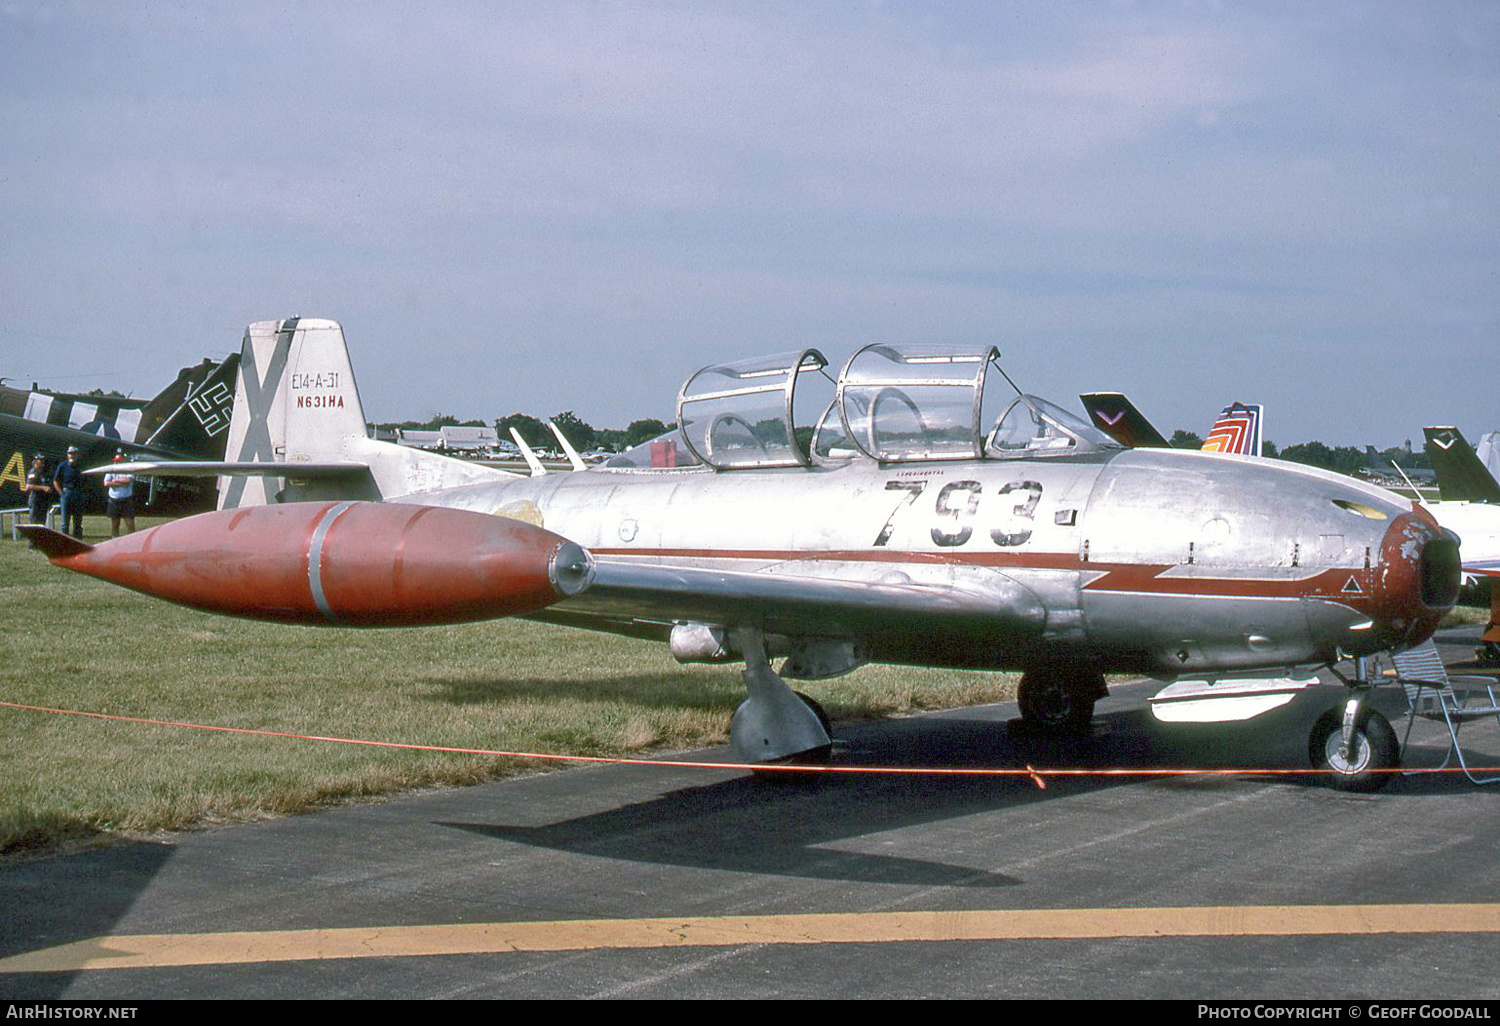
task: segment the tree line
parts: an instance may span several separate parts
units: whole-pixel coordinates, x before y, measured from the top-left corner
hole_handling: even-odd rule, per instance
[[[583,451],[602,449],[619,452],[667,432],[670,426],[657,418],[636,419],[623,429],[595,428],[568,410],[556,414],[550,418],[576,449]],[[510,428],[515,428],[527,445],[534,448],[553,448],[556,440],[544,420],[518,411],[489,423],[483,420],[461,420],[449,414],[440,414],[428,420],[379,423],[373,426],[382,431],[409,430],[437,430],[443,427],[493,427],[502,440],[510,440]]]
[[[1386,474],[1393,462],[1405,469],[1430,469],[1431,464],[1424,450],[1413,451],[1409,446],[1397,446],[1378,451],[1371,447],[1362,450],[1351,446],[1330,446],[1315,440],[1279,448],[1272,442],[1267,440],[1262,442],[1262,455],[1351,475],[1365,468]],[[1169,440],[1173,447],[1198,449],[1203,445],[1203,438],[1190,431],[1176,430]]]
[[[1431,467],[1424,450],[1412,450],[1409,443],[1377,451],[1370,447],[1363,451],[1353,446],[1330,446],[1315,440],[1278,448],[1274,442],[1267,440],[1262,444],[1262,455],[1348,474],[1368,469],[1384,472],[1393,462],[1406,469]],[[622,429],[596,428],[581,419],[570,409],[550,418],[579,451],[601,449],[619,452],[667,432],[672,425],[655,418],[637,419]],[[521,412],[516,412],[491,422],[499,437],[508,441],[511,427],[533,448],[551,448],[556,442],[544,420]],[[445,426],[484,427],[492,424],[483,420],[461,420],[449,414],[440,414],[428,420],[381,423],[374,426],[381,430],[437,430]],[[1202,448],[1203,438],[1194,432],[1178,429],[1169,440],[1172,447],[1194,449]]]

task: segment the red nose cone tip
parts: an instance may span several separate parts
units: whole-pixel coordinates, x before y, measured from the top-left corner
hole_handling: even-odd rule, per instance
[[[1429,512],[1418,507],[1393,520],[1382,541],[1380,567],[1375,590],[1375,621],[1383,647],[1408,647],[1421,643],[1431,636],[1456,599],[1458,590],[1459,566],[1457,545],[1443,530]]]
[[[518,521],[466,511],[390,503],[343,502],[286,504],[206,513],[106,542],[82,552],[52,558],[58,564],[155,597],[215,613],[298,624],[357,626],[404,626],[460,623],[535,612],[558,600],[569,587],[553,585],[553,562],[576,566],[588,559],[581,549],[552,532]]]

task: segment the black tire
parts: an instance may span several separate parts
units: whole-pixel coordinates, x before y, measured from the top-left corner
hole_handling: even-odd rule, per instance
[[[817,700],[800,691],[794,691],[797,697],[814,712],[825,733],[832,735],[831,720],[825,710]]]
[[[1088,669],[1060,667],[1042,667],[1023,673],[1018,690],[1018,703],[1023,721],[1030,727],[1045,732],[1077,732],[1086,728],[1092,718],[1096,700],[1106,692],[1102,674]]]
[[[1342,740],[1343,708],[1339,707],[1325,712],[1315,723],[1309,738],[1309,757],[1313,767],[1333,771],[1329,780],[1335,789],[1353,792],[1374,792],[1387,786],[1394,774],[1390,772],[1400,765],[1399,743],[1388,720],[1376,710],[1363,709],[1356,723],[1353,754],[1351,760],[1340,759],[1338,752]]]

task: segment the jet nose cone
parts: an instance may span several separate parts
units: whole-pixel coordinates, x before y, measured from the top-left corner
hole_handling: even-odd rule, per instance
[[[1460,566],[1457,542],[1424,510],[1418,508],[1395,518],[1382,540],[1379,573],[1376,580],[1374,620],[1384,647],[1410,647],[1428,639],[1458,598]]]

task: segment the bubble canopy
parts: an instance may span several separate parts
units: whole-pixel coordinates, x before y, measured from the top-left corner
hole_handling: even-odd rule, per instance
[[[860,349],[846,363],[837,380],[834,397],[813,426],[796,424],[794,399],[800,379],[809,372],[826,379],[827,360],[814,348],[704,368],[689,378],[678,395],[678,440],[697,460],[717,469],[829,465],[863,456],[882,463],[1065,455],[1120,447],[1084,421],[1035,396],[1021,394],[999,366],[999,351],[993,346],[873,344]],[[1004,401],[1003,391],[1014,396],[999,417],[994,413]]]
[[[821,372],[828,362],[813,348],[705,368],[690,376],[678,395],[678,420],[682,441],[704,463],[717,468],[798,466],[811,464],[805,445],[798,442],[794,420],[794,397],[799,378],[807,372]]]
[[[981,409],[986,373],[1000,355],[993,346],[974,347],[873,344],[858,351],[849,360],[840,376],[836,400],[844,437],[865,455],[881,462],[916,460],[977,458],[983,455],[984,443]]]

